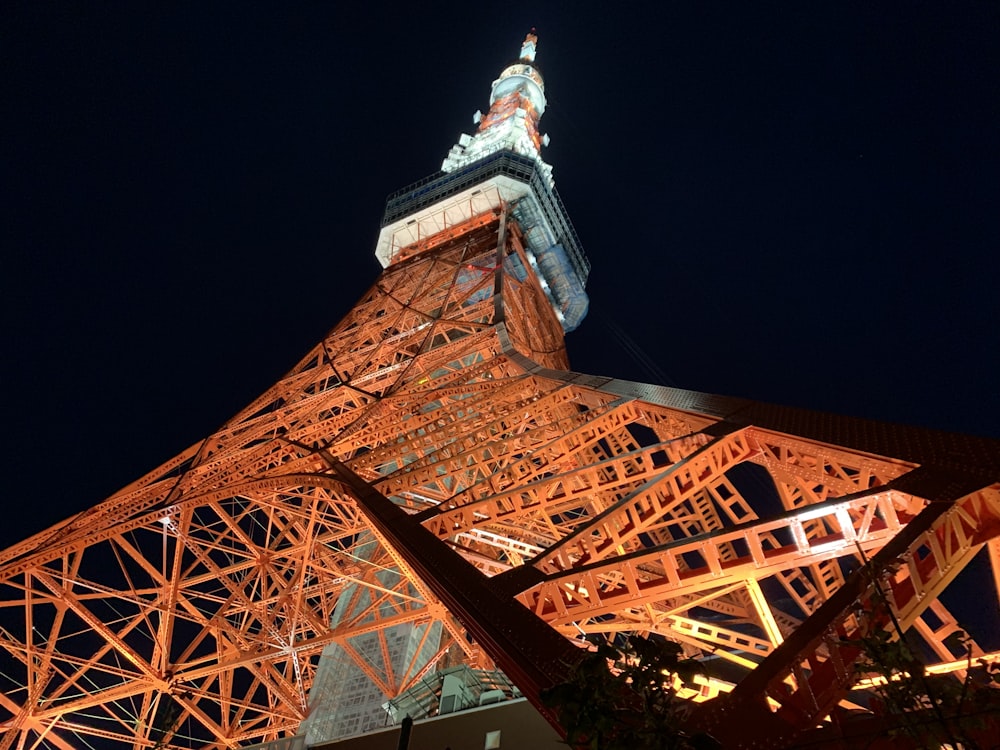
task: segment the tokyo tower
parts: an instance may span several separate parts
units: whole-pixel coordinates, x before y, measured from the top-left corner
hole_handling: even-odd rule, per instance
[[[447,675],[476,674],[483,695],[525,696],[547,715],[538,695],[564,678],[592,642],[633,634],[680,643],[685,654],[716,666],[684,696],[699,703],[692,722],[728,747],[791,747],[839,711],[860,708],[857,638],[896,622],[937,673],[963,675],[970,665],[1000,661],[980,633],[963,631],[941,596],[970,564],[983,573],[976,593],[996,620],[1000,570],[1000,442],[578,373],[570,370],[563,337],[586,317],[589,264],[554,185],[539,121],[547,106],[543,79],[535,64],[536,36],[528,34],[517,58],[492,84],[488,110],[448,153],[440,172],[389,196],[375,252],[385,270],[345,317],[281,379],[216,431],[101,503],[0,553],[0,748],[237,748],[303,735],[310,746],[363,732],[414,711],[420,689],[444,712]]]

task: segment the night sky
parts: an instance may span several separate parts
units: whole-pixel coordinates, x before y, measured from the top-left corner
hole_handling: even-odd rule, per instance
[[[997,279],[1000,275],[1000,2],[936,3],[708,3],[632,4],[614,11],[610,3],[430,4],[312,3],[286,9],[255,4],[41,3],[6,5],[0,17],[0,117],[5,509],[0,548],[84,509],[206,435],[288,370],[350,307],[378,275],[373,249],[385,195],[435,171],[476,110],[487,108],[490,82],[517,54],[525,32],[536,26],[549,103],[541,128],[553,138],[545,155],[591,263],[591,315],[567,340],[574,369],[855,415],[1000,437]]]

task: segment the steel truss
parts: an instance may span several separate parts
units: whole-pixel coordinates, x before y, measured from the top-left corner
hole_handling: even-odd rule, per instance
[[[766,736],[779,747],[820,723],[849,694],[858,652],[844,638],[884,624],[873,614],[871,581],[859,571],[865,555],[884,576],[896,616],[940,662],[957,663],[956,622],[939,597],[962,569],[980,553],[994,570],[977,592],[995,611],[1000,570],[1000,446],[991,441],[878,424],[570,372],[558,322],[527,260],[518,225],[497,210],[402,253],[340,323],[283,378],[215,433],[105,501],[0,554],[0,643],[5,651],[0,706],[3,747],[231,748],[294,733],[305,716],[319,652],[335,642],[388,698],[418,681],[448,649],[502,668],[530,699],[562,676],[589,638],[635,632],[679,641],[689,654],[728,663],[734,676],[706,681],[697,723],[738,748]],[[442,623],[433,659],[392,667],[384,634],[394,625]],[[377,633],[382,655],[368,656],[355,644]],[[342,598],[351,604],[334,626],[329,618]]]

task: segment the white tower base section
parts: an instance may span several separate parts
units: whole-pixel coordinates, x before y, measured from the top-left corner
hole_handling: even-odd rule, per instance
[[[544,290],[564,330],[573,331],[585,317],[589,303],[584,287],[590,267],[555,190],[547,185],[535,161],[509,151],[500,151],[455,174],[434,176],[390,196],[375,251],[376,257],[384,267],[410,256],[419,243],[486,212],[508,206],[524,234],[528,259],[538,273]]]
[[[309,697],[309,716],[301,725],[299,733],[305,734],[307,746],[311,746],[385,728],[393,723],[383,707],[389,698],[360,668],[345,648],[337,643],[324,648]],[[436,653],[440,640],[441,623],[419,625],[403,624],[382,631],[391,663],[388,673],[419,672]],[[383,658],[380,634],[375,632],[349,638],[349,647],[378,672]],[[424,634],[429,627],[435,630],[425,639]]]
[[[440,621],[418,624],[407,622],[385,629],[367,631],[365,625],[376,622],[376,613],[389,617],[393,603],[381,593],[392,589],[401,575],[395,567],[386,567],[375,573],[375,586],[356,584],[345,587],[330,616],[332,630],[346,627],[342,637],[323,649],[309,696],[309,714],[299,727],[299,735],[305,735],[309,746],[383,728],[391,723],[382,705],[391,697],[386,691],[397,692],[421,673],[438,652],[442,630]],[[367,561],[377,545],[373,541],[355,546],[354,554],[357,559]],[[420,593],[410,586],[408,593],[410,600],[420,600]]]

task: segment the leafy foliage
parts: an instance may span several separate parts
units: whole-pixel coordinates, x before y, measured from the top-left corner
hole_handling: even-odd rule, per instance
[[[621,649],[603,643],[576,667],[569,680],[543,693],[543,700],[556,711],[567,734],[567,742],[571,747],[589,750],[687,750],[702,747],[707,738],[688,737],[680,729],[692,705],[677,695],[678,684],[688,684],[703,671],[699,662],[683,657],[680,646],[671,642],[632,638]]]
[[[972,656],[971,642],[963,640],[968,664],[963,681],[951,675],[929,675],[917,651],[908,641],[891,607],[877,575],[872,571],[868,621],[876,626],[860,637],[845,642],[861,650],[861,656],[855,665],[856,672],[866,677],[874,677],[876,700],[871,704],[877,713],[894,717],[898,724],[891,734],[920,748],[931,750],[960,747],[969,750],[980,748],[975,739],[989,715],[997,716],[1000,705],[1000,665],[993,663],[977,664]]]

